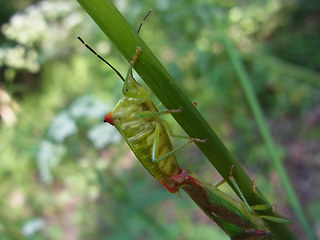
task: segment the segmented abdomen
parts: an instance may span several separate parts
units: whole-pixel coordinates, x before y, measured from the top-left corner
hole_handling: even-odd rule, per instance
[[[149,102],[145,100],[133,98],[129,98],[124,96],[119,102],[112,112],[113,121],[115,126],[125,139],[141,163],[148,169],[151,174],[161,182],[167,181],[168,177],[174,175],[178,174],[180,170],[174,154],[172,154],[158,162],[154,160],[159,159],[172,151],[172,146],[170,140],[161,120],[158,116],[152,116],[136,117],[137,114],[144,112],[155,112],[157,111],[152,102]],[[154,151],[156,149],[158,153],[153,160],[153,150]],[[156,145],[155,143],[157,138],[158,140]]]

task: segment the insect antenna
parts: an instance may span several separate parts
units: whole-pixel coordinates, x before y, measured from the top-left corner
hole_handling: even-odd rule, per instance
[[[143,24],[152,11],[152,9],[150,9],[140,23],[139,28],[138,26],[137,35],[139,33],[141,29]]]
[[[110,63],[101,56],[92,48],[80,37],[78,35],[77,39],[78,38],[82,44],[86,47],[101,60],[109,66],[121,79],[121,80],[125,82],[125,79],[118,70],[113,67]],[[142,20],[137,31],[137,35],[139,33],[141,29],[143,24],[152,11],[151,9],[150,9]]]
[[[82,44],[86,47],[101,60],[109,66],[122,80],[123,81],[125,81],[124,77],[122,76],[120,72],[113,67],[110,63],[101,56],[93,49],[80,37],[78,35],[77,39],[78,38]]]

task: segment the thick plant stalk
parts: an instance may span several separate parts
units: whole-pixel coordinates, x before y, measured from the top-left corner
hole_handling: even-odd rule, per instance
[[[215,133],[186,96],[182,92],[175,83],[172,78],[147,46],[135,32],[123,17],[109,0],[77,0],[80,4],[109,38],[116,46],[128,62],[132,59],[138,46],[141,47],[142,51],[135,65],[135,69],[149,87],[166,108],[171,109],[183,109],[182,113],[173,115],[176,120],[189,136],[200,139],[206,139],[206,143],[196,143],[200,149],[206,156],[211,163],[230,185],[229,174],[232,165],[234,169],[233,176],[238,184],[241,191],[250,205],[269,204],[257,188],[255,193],[253,190],[253,184],[250,178],[240,166]],[[294,240],[295,236],[290,232],[286,225],[267,222],[269,227],[276,239],[287,239]],[[261,215],[276,216],[271,210],[261,211]]]

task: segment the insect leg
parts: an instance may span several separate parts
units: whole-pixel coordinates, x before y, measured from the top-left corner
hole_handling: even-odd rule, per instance
[[[191,139],[190,138],[189,136],[183,136],[174,134],[171,127],[167,121],[163,119],[162,118],[162,122],[165,126],[169,135],[172,137],[187,139]]]
[[[263,215],[259,215],[259,217],[267,220],[269,221],[285,224],[287,224],[291,223],[291,220],[282,216],[281,217],[267,216]]]
[[[158,109],[164,105],[160,102],[156,107]],[[196,107],[198,106],[197,102],[193,102],[194,107],[198,108]],[[181,109],[182,109],[182,108],[181,107]]]
[[[202,142],[202,143],[206,142],[206,140],[194,138],[190,138],[188,141],[179,147],[171,151],[159,159],[153,161],[157,162],[161,162],[160,161],[181,149],[193,142]]]
[[[281,216],[273,216],[259,215],[259,217],[265,219],[269,221],[280,223],[286,224],[291,223],[291,220],[285,217]],[[259,204],[257,205],[251,206],[252,210],[269,210],[271,208],[273,213],[275,213],[273,207],[269,207],[271,206],[267,204]]]
[[[270,205],[271,204],[259,204],[251,206],[249,205],[239,187],[235,179],[232,175],[233,170],[234,166],[232,165],[231,167],[230,174],[229,178],[232,183],[237,190],[241,198],[245,203],[250,212],[253,212],[253,210],[267,210],[271,208]],[[259,217],[270,221],[281,223],[289,223],[291,222],[290,219],[280,216],[279,217],[271,216],[259,215]]]
[[[166,110],[154,112],[149,111],[145,111],[135,115],[135,117],[140,118],[138,117],[143,117],[158,116],[164,114],[178,113],[182,112],[182,109],[168,109]]]
[[[138,57],[138,55],[141,51],[141,47],[137,47],[136,53],[135,54],[131,62],[130,61],[130,66],[127,73],[125,80],[124,88],[125,90],[125,86],[129,76],[130,74],[132,77],[132,70],[135,63]],[[137,34],[139,33],[144,22],[152,11],[151,9],[150,9],[141,22],[138,28],[137,33]]]
[[[158,156],[159,149],[160,135],[160,131],[158,123],[155,129],[154,138],[154,140],[152,148],[152,161],[155,162]]]
[[[125,96],[128,95],[128,88],[127,90],[128,81],[131,80],[136,81],[133,78],[132,71],[136,61],[137,61],[138,57],[139,54],[142,50],[140,46],[138,46],[132,60],[130,61],[130,65],[126,75],[122,89],[122,91]]]
[[[175,113],[179,113],[183,111],[181,109],[177,109],[177,110],[172,109],[170,110],[166,110],[158,112],[144,111],[140,113],[135,115],[136,118],[149,117],[156,116],[164,114]],[[188,136],[182,136],[173,134],[173,132],[168,122],[163,119],[161,119],[161,121],[165,126],[170,136],[179,138],[190,139],[190,137]]]
[[[229,174],[229,178],[233,185],[235,187],[241,198],[245,203],[250,212],[253,212],[253,210],[265,210],[270,209],[270,205],[266,204],[259,204],[252,206],[250,206],[245,198],[236,181],[232,174],[233,172],[234,167],[232,164]]]
[[[233,172],[234,167],[232,164],[229,174],[229,178],[233,185],[236,189],[240,196],[240,197],[245,203],[250,212],[252,213],[253,211],[252,209],[245,198],[234,178],[232,174]]]

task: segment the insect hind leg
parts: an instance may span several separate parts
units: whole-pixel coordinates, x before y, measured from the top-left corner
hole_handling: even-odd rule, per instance
[[[160,158],[156,160],[153,161],[155,162],[159,162],[169,156],[180,150],[188,145],[193,142],[199,142],[203,143],[207,141],[203,139],[192,138],[191,137],[188,141],[179,147],[171,151],[165,155]]]
[[[273,209],[270,204],[262,204],[254,205],[250,206],[240,189],[235,179],[232,174],[233,172],[234,167],[232,164],[229,174],[229,178],[233,185],[236,189],[239,194],[241,199],[243,200],[247,207],[250,212],[262,210],[266,210]],[[259,217],[265,219],[269,221],[275,222],[282,223],[286,224],[291,222],[290,219],[286,218],[282,216],[271,216],[259,215]]]

